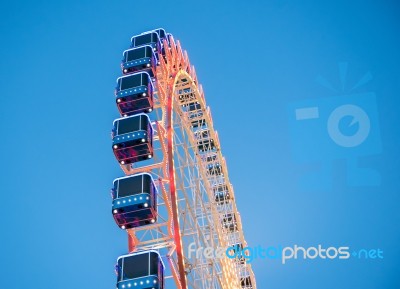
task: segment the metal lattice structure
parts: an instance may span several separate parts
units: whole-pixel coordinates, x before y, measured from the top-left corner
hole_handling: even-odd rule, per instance
[[[179,289],[193,288],[198,289],[224,288],[222,289],[256,288],[255,278],[250,264],[243,258],[206,258],[204,254],[197,254],[198,248],[226,248],[237,244],[246,247],[240,216],[235,201],[235,196],[217,133],[214,127],[210,109],[206,103],[204,93],[198,82],[194,68],[190,63],[187,52],[182,49],[180,43],[169,34],[162,37],[159,29],[141,34],[158,32],[159,41],[153,49],[156,54],[156,64],[145,65],[145,70],[149,68],[154,89],[151,109],[147,113],[150,118],[154,132],[152,138],[152,158],[143,162],[119,163],[126,176],[141,174],[145,172],[151,174],[157,186],[157,220],[146,225],[127,229],[129,253],[156,250],[161,254],[168,264],[168,273],[166,278],[171,278]],[[128,75],[132,72],[123,68],[124,74]]]

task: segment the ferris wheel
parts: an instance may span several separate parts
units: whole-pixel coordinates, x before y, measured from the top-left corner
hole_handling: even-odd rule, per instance
[[[235,196],[217,134],[214,128],[210,109],[206,104],[202,88],[197,79],[194,67],[190,65],[188,54],[174,38],[163,29],[156,29],[132,37],[130,49],[124,51],[121,66],[122,76],[118,78],[115,94],[117,106],[121,116],[114,121],[112,133],[112,149],[125,175],[114,180],[112,191],[112,214],[116,223],[128,236],[128,253],[118,258],[116,268],[118,289],[138,288],[220,289],[256,289],[256,281],[251,267],[244,255],[239,253],[247,244],[244,238],[240,216],[236,206]]]

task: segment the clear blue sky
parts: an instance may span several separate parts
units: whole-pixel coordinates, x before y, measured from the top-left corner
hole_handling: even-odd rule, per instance
[[[3,201],[1,212],[0,288],[15,289],[114,288],[116,279],[113,270],[117,256],[126,253],[126,235],[115,226],[111,216],[109,191],[113,179],[122,175],[111,151],[110,132],[113,119],[118,117],[113,92],[123,49],[128,48],[131,35],[162,26],[180,39],[197,71],[210,105],[234,186],[248,242],[253,245],[349,246],[353,248],[381,248],[384,252],[384,260],[294,260],[285,265],[273,260],[258,260],[253,263],[259,288],[350,289],[400,288],[399,266],[400,222],[399,100],[400,86],[400,10],[396,1],[258,1],[25,1],[3,2],[0,14],[1,43],[0,48],[0,124],[2,135],[0,158],[2,167],[0,179]],[[325,148],[327,115],[322,115],[323,109],[330,111],[347,101],[369,109],[372,143],[361,151],[337,150],[332,146]],[[311,127],[303,127],[293,120],[293,109],[310,104],[321,108],[321,118]],[[351,165],[355,159],[362,166],[375,169],[375,176],[363,175]],[[343,62],[348,63],[345,89],[341,89],[339,66]],[[369,71],[373,78],[353,91],[348,90]],[[303,181],[310,171],[321,172],[315,181]],[[318,75],[328,80],[336,92],[320,84]],[[347,135],[355,134],[346,124],[340,124]],[[373,92],[373,100],[362,97]]]

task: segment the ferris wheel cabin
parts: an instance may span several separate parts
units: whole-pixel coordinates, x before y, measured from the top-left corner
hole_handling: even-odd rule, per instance
[[[151,31],[145,32],[139,35],[133,36],[131,39],[131,47],[138,47],[146,45],[148,45],[152,47],[153,51],[158,52],[162,52],[162,48],[163,46],[162,42],[165,38],[166,39],[168,43],[168,38],[169,38],[167,34],[163,28],[159,28]]]
[[[155,73],[155,69],[157,65],[157,61],[156,56],[151,46],[145,45],[147,46],[143,46],[126,50],[124,51],[121,66],[123,74],[127,74],[137,72],[144,71],[148,72],[151,77],[154,77]]]
[[[113,197],[112,212],[114,219],[118,226],[122,229],[127,229],[147,225],[156,222],[157,218],[157,191],[151,175],[147,173],[119,178],[114,181],[112,192]]]
[[[117,106],[121,115],[126,116],[143,112],[151,112],[153,109],[153,99],[154,87],[152,82],[151,77],[146,71],[137,73],[121,77],[117,79],[117,86],[115,91],[116,99]]]
[[[117,261],[116,269],[117,273],[117,289],[130,289],[128,288],[137,289],[164,289],[164,265],[161,257],[157,251],[144,251],[119,257]]]
[[[149,117],[145,114],[138,114],[130,117],[120,118],[115,120],[112,135],[113,135],[112,142],[112,146],[115,156],[118,161],[122,165],[141,161],[152,158],[153,154],[152,140],[153,134],[153,129]]]
[[[137,47],[148,45],[152,47],[155,52],[159,47],[160,38],[158,33],[155,31],[149,31],[132,37],[131,40],[131,46],[132,48]]]

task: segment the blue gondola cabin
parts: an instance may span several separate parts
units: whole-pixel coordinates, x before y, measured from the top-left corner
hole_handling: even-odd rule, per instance
[[[121,67],[123,74],[127,74],[144,71],[148,73],[152,77],[154,77],[156,72],[157,60],[156,56],[151,46],[141,46],[143,47],[134,48],[127,50],[123,51],[123,58],[121,63]]]
[[[167,34],[164,29],[160,28],[154,30],[142,33],[139,35],[133,36],[131,39],[131,47],[133,48],[147,45],[152,47],[153,51],[158,52],[164,55],[163,48],[163,40],[165,39],[169,44],[169,38]]]
[[[117,276],[117,289],[164,289],[164,274],[165,268],[161,257],[157,251],[151,251],[144,251],[122,256],[118,258],[116,268]]]
[[[117,106],[121,115],[123,116],[127,116],[139,113],[147,113],[153,111],[153,99],[154,87],[152,82],[151,77],[147,72],[141,72],[133,74],[124,76],[117,79],[117,86],[115,91],[116,101]]]
[[[157,190],[151,175],[147,173],[143,173],[141,174],[119,178],[114,181],[112,192],[113,197],[112,212],[114,219],[118,226],[122,229],[128,229],[155,223],[157,219]]]
[[[153,129],[149,117],[145,114],[139,114],[133,116],[116,119],[114,123],[112,135],[112,148],[116,158],[120,164],[124,165],[141,161],[152,158],[153,156],[153,148],[152,144],[153,140]]]
[[[145,32],[139,35],[133,36],[131,39],[131,47],[133,48],[147,45],[152,47],[155,52],[159,47],[160,38],[157,32],[155,31],[148,31],[150,32]]]

